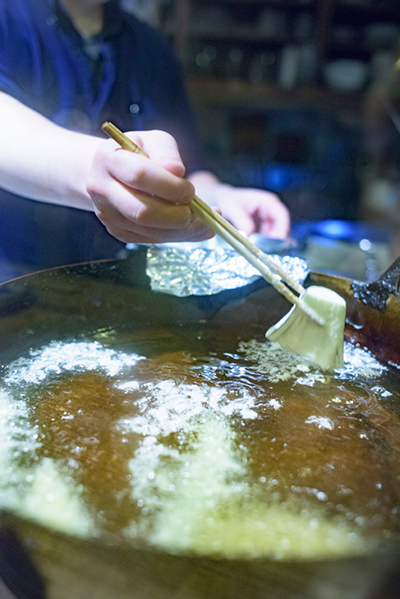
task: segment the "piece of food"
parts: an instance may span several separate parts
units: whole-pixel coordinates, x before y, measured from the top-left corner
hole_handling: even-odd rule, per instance
[[[310,286],[300,297],[305,303],[324,319],[325,324],[321,325],[315,322],[299,308],[295,306],[275,325],[266,331],[266,337],[271,341],[275,341],[284,349],[308,358],[317,364],[325,371],[332,371],[343,366],[344,324],[345,326],[346,304],[344,299],[335,292],[322,286]]]

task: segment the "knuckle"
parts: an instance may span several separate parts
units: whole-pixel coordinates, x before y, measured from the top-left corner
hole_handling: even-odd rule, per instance
[[[109,199],[111,195],[111,191],[105,183],[94,177],[87,181],[86,190],[90,197],[93,203],[93,205],[103,212],[105,208],[109,203]]]
[[[182,179],[176,184],[175,195],[175,201],[179,203],[189,203],[194,196],[195,192],[193,185],[187,180]]]
[[[172,142],[176,144],[175,139],[172,135],[165,131],[158,129],[154,129],[150,131],[149,132],[149,136],[158,138],[163,137],[163,138]]]
[[[95,177],[89,177],[89,178],[86,185],[86,190],[92,199],[100,195],[98,186],[97,181]]]
[[[143,205],[143,204],[139,202],[132,210],[130,220],[140,225],[146,225],[148,221],[148,212],[149,212],[148,208]]]
[[[132,221],[143,227],[149,227],[154,226],[154,223],[158,220],[158,215],[155,209],[148,205],[141,202],[137,202],[133,211],[132,212]]]
[[[147,178],[147,170],[146,165],[141,163],[139,161],[133,165],[131,173],[131,183],[135,188],[136,186],[140,189],[145,185]]]
[[[104,168],[104,166],[107,162],[109,158],[110,154],[110,142],[113,140],[108,140],[100,144],[96,149],[94,153],[93,160],[93,164],[101,168]]]

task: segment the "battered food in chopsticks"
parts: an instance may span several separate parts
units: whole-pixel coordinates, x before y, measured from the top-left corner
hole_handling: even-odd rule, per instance
[[[330,371],[343,366],[344,329],[346,312],[346,303],[336,292],[321,286],[311,286],[300,296],[302,301],[324,319],[324,325],[318,324],[295,306],[275,325],[267,331],[266,336],[270,341],[276,341],[284,349],[308,358],[319,365],[324,371]]]
[[[192,211],[200,218],[215,232],[251,263],[270,284],[294,306],[287,315],[266,333],[267,338],[280,344],[282,348],[310,359],[327,372],[343,366],[344,323],[346,306],[344,300],[335,292],[323,287],[313,287],[306,290],[294,280],[270,258],[239,232],[222,217],[195,195],[189,205]],[[102,125],[102,130],[120,144],[122,148],[149,157],[145,152],[111,123],[107,122]]]

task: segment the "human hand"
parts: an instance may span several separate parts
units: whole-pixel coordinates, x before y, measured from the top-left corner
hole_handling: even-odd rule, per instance
[[[290,218],[288,210],[276,195],[270,192],[258,189],[227,186],[222,186],[225,188],[218,191],[219,199],[218,204],[223,216],[233,224],[238,229],[248,235],[255,233],[259,233],[265,236],[278,239],[284,238],[288,236],[290,228]]]
[[[202,171],[193,174],[190,178],[194,185],[199,196],[210,205],[218,207],[224,217],[228,220],[239,230],[248,235],[258,232],[268,237],[277,238],[284,238],[289,234],[290,226],[290,216],[288,210],[275,193],[253,188],[235,187],[220,182],[212,173]]]
[[[185,170],[175,140],[163,131],[149,131],[147,132],[133,132],[126,134],[148,154],[150,158],[121,149],[115,141],[110,139],[101,144],[95,153],[87,185],[87,190],[92,200],[95,213],[111,235],[125,243],[155,243],[179,241],[198,241],[212,237],[213,233],[201,220],[192,213],[188,205],[195,193],[193,185],[187,180],[183,178]]]

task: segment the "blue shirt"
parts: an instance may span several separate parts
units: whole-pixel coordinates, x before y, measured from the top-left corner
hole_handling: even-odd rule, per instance
[[[72,130],[102,136],[101,124],[109,119],[123,130],[161,129],[169,132],[176,138],[188,173],[205,167],[201,153],[197,130],[185,91],[182,70],[169,45],[157,32],[121,9],[117,0],[111,0],[104,5],[104,30],[88,43],[77,32],[67,14],[57,0],[0,0],[0,89],[42,114],[55,123]],[[41,268],[71,262],[107,257],[122,245],[109,236],[93,214],[19,198],[0,189],[0,256]]]

